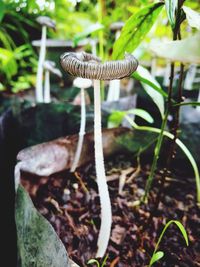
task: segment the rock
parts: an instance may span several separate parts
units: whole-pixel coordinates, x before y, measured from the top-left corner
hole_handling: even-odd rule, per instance
[[[27,193],[22,186],[19,186],[17,191],[16,200],[16,220],[19,254],[21,267],[28,267],[33,266],[42,267],[46,266],[51,267],[71,267],[67,253],[64,246],[58,237],[53,228],[50,224],[35,208],[30,198]]]

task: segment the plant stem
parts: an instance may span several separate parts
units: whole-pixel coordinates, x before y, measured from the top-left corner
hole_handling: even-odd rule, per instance
[[[190,162],[194,172],[196,184],[197,198],[198,203],[200,203],[200,176],[197,164],[194,159],[192,155],[185,145],[183,144],[181,140],[177,138],[176,141],[176,143],[181,149],[183,151]],[[127,116],[125,116],[125,117],[131,125],[134,128],[141,131],[146,131],[159,134],[161,133],[161,129],[147,126],[139,126]],[[163,134],[165,136],[172,140],[174,139],[174,135],[166,131],[164,131]]]
[[[168,91],[168,110],[172,112],[173,116],[173,124],[172,133],[174,137],[170,144],[169,150],[166,162],[166,166],[163,170],[163,173],[161,177],[161,183],[159,192],[156,201],[155,205],[154,210],[156,210],[159,204],[162,194],[167,174],[171,166],[172,161],[175,156],[176,148],[176,140],[178,136],[179,122],[179,120],[180,106],[173,107],[172,102],[172,92],[173,88],[174,72],[174,63],[172,63],[171,66],[171,70],[170,83]],[[180,29],[181,19],[180,21],[181,15],[181,7],[184,1],[179,0],[179,4],[177,12],[175,29],[174,27],[173,32],[173,40],[181,39]],[[184,72],[184,65],[180,63],[180,77],[178,83],[178,92],[177,103],[181,103],[182,99],[182,88]]]
[[[101,109],[100,86],[100,81],[94,79],[94,131],[95,153],[95,162],[96,170],[97,182],[99,193],[101,209],[101,224],[98,239],[98,244],[97,242],[98,249],[96,257],[103,257],[106,251],[108,244],[110,236],[112,220],[111,204],[109,194],[105,171],[103,152],[102,138],[101,123]]]
[[[73,163],[71,167],[70,171],[73,172],[75,171],[78,165],[80,158],[83,144],[85,132],[86,120],[86,115],[85,98],[85,93],[84,88],[81,88],[81,121],[79,133],[79,137],[76,151]]]
[[[42,30],[41,45],[40,49],[39,58],[38,66],[36,80],[36,102],[40,103],[43,102],[43,85],[42,87],[43,79],[43,65],[45,60],[46,50],[46,35],[47,27],[43,25]]]
[[[164,135],[164,131],[167,123],[168,113],[168,109],[167,109],[163,119],[161,127],[161,131],[160,131],[156,145],[154,150],[154,154],[153,161],[151,167],[150,173],[147,180],[145,188],[145,193],[142,199],[142,203],[143,202],[147,201],[148,196],[153,180],[159,157],[161,148]]]
[[[51,102],[50,91],[50,74],[48,70],[46,70],[45,73],[45,77],[44,92],[44,103],[49,103]]]

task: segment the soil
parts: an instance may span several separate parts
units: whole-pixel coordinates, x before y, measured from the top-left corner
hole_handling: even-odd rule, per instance
[[[148,203],[137,206],[135,205],[137,201],[144,193],[145,182],[149,172],[150,166],[147,164],[140,166],[130,156],[120,155],[114,158],[106,161],[106,170],[112,206],[113,219],[111,236],[107,252],[108,257],[105,266],[114,267],[140,267],[148,265],[156,243],[161,232],[166,222],[173,219],[178,220],[184,225],[187,231],[189,239],[189,244],[188,248],[179,230],[175,225],[171,225],[168,229],[161,243],[159,249],[165,253],[164,257],[157,263],[153,266],[180,267],[186,267],[200,266],[200,210],[196,204],[196,195],[194,178],[189,178],[178,172],[168,175],[158,209],[154,208],[160,185],[160,173],[156,174]],[[69,255],[79,266],[92,266],[87,264],[88,260],[95,257],[97,238],[100,225],[100,208],[95,175],[94,162],[81,168],[74,174],[67,172],[55,174],[50,177],[38,177],[28,174],[23,173],[22,183],[28,191],[36,207],[51,223],[64,244]]]

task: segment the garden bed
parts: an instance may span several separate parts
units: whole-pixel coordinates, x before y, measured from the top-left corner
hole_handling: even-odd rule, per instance
[[[174,219],[181,221],[186,228],[189,239],[189,247],[186,247],[182,236],[176,226],[172,226],[168,229],[159,249],[164,250],[165,256],[154,266],[181,267],[185,267],[200,266],[200,244],[198,240],[200,232],[200,211],[195,201],[196,199],[195,182],[193,178],[185,178],[182,173],[178,172],[174,175],[170,174],[166,182],[162,199],[156,211],[154,209],[159,186],[159,173],[157,173],[150,196],[148,204],[143,204],[139,207],[135,205],[136,201],[140,198],[144,191],[145,182],[149,172],[150,165],[146,164],[139,167],[131,155],[117,155],[105,162],[110,195],[111,199],[113,220],[111,237],[107,251],[108,255],[106,266],[114,267],[147,266],[154,249],[160,233],[167,221]],[[64,244],[69,255],[79,266],[89,266],[86,261],[95,257],[97,238],[100,225],[100,207],[97,189],[95,169],[93,163],[91,163],[79,169],[76,173],[72,174],[67,171],[46,177],[39,177],[25,173],[22,176],[22,183],[28,191],[36,207],[48,220],[51,223]],[[127,179],[121,192],[119,194],[119,181],[123,183],[123,179]]]

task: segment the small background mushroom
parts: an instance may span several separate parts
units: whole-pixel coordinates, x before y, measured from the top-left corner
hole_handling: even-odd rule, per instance
[[[47,60],[47,61],[44,62],[43,66],[45,71],[45,75],[44,90],[44,103],[49,103],[51,102],[50,87],[50,73],[54,74],[55,75],[60,78],[62,78],[62,74],[60,70],[55,66],[56,64],[52,61]]]
[[[115,101],[119,100],[120,92],[120,80],[111,80],[109,84],[109,88],[107,96],[107,101]],[[115,22],[110,25],[110,30],[114,32],[115,32],[115,39],[116,41],[119,37],[121,32],[122,27],[124,26],[124,22],[122,22],[118,21],[120,22]]]
[[[36,84],[36,102],[41,103],[39,102],[43,102],[43,80],[43,65],[45,60],[46,52],[46,41],[47,31],[47,27],[51,28],[55,30],[55,22],[48,17],[46,16],[41,16],[36,19],[36,20],[42,27],[41,44],[39,56],[38,67],[37,71]]]
[[[85,133],[86,121],[86,108],[85,93],[85,89],[86,89],[92,86],[92,81],[89,79],[80,78],[76,78],[74,81],[74,86],[80,88],[81,92],[81,120],[79,134],[79,138],[75,155],[73,163],[70,171],[73,172],[76,170],[81,154],[84,138]]]

